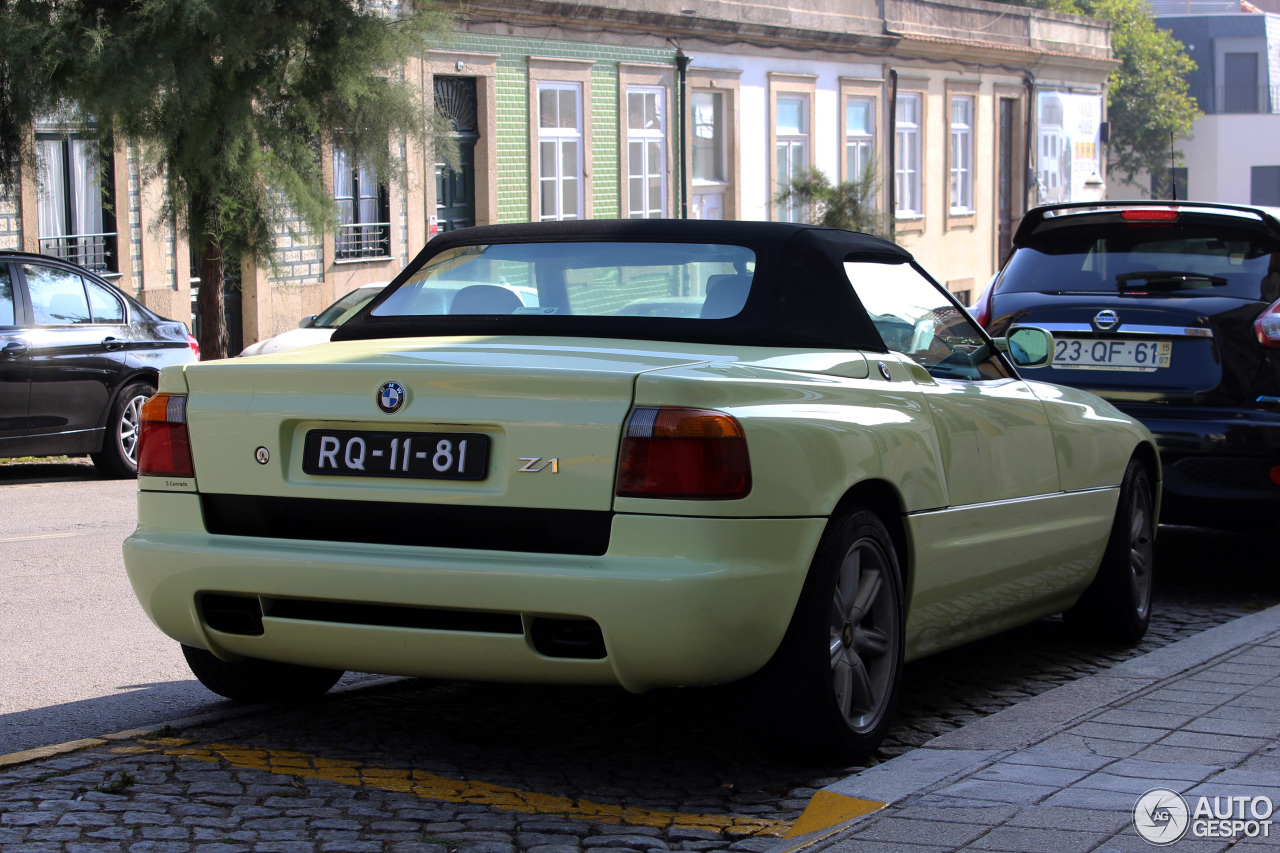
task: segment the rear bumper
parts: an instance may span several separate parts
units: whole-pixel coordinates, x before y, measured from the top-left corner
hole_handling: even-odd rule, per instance
[[[1280,520],[1280,486],[1271,480],[1270,471],[1280,464],[1280,413],[1240,408],[1116,406],[1142,422],[1155,436],[1163,464],[1164,496],[1160,521],[1167,523],[1233,527],[1252,526],[1260,522]]]
[[[826,520],[821,518],[777,519],[720,519],[615,515],[608,552],[598,557],[221,536],[206,533],[197,494],[139,492],[139,528],[124,544],[125,565],[146,614],[170,637],[229,659],[244,656],[339,669],[427,677],[558,683],[615,683],[635,692],[660,686],[729,683],[757,671],[772,655],[785,632]],[[271,616],[272,601],[298,600],[412,607],[520,617],[521,633],[376,625]],[[529,626],[539,617],[592,619],[601,627],[606,654],[601,660],[549,657],[536,651]],[[211,629],[199,610],[197,595],[209,592],[260,597],[265,613],[260,636]]]

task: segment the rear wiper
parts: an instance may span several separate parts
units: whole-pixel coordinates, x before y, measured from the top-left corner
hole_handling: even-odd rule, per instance
[[[1164,270],[1154,270],[1150,271],[1135,271],[1116,275],[1117,284],[1122,289],[1129,286],[1131,282],[1141,282],[1145,284],[1176,289],[1193,286],[1194,282],[1207,282],[1214,287],[1228,285],[1228,280],[1224,277],[1195,272]]]

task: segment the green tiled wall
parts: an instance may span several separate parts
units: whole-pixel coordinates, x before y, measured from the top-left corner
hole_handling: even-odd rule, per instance
[[[439,48],[498,54],[496,88],[498,219],[503,223],[530,221],[529,181],[528,56],[594,61],[591,77],[593,169],[593,218],[608,218],[620,215],[618,62],[674,64],[674,50],[618,46],[593,43],[579,43],[465,33],[457,33]]]

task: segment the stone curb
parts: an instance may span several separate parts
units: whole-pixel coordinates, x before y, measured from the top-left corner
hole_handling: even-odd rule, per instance
[[[1246,645],[1280,631],[1280,604],[1219,626],[1119,664],[1103,673],[1088,676],[1044,693],[941,736],[905,754],[830,785],[823,791],[857,800],[892,804],[922,791],[955,782],[1070,727],[1120,701],[1184,673],[1203,666]],[[817,851],[838,840],[834,837],[866,816],[862,814],[805,836],[787,839],[772,848],[770,853],[790,853],[801,850]]]

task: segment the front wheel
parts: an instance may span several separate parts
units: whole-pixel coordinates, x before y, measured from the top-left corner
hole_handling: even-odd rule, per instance
[[[249,658],[233,663],[223,661],[206,650],[182,644],[181,649],[192,672],[203,685],[213,692],[231,699],[246,702],[286,702],[316,697],[328,691],[343,675],[342,671],[317,668]]]
[[[1155,526],[1154,501],[1149,477],[1143,464],[1135,459],[1130,461],[1122,482],[1116,511],[1109,540],[1095,578],[1076,604],[1063,615],[1071,628],[1086,637],[1128,644],[1136,643],[1146,632],[1150,620],[1153,579],[1153,561]]]
[[[142,405],[155,393],[155,388],[146,383],[138,382],[127,386],[121,391],[112,407],[107,423],[101,451],[89,455],[100,473],[109,478],[118,479],[135,477],[137,473],[138,447]]]
[[[756,702],[773,744],[787,759],[822,764],[845,764],[858,761],[875,751],[886,734],[898,701],[904,650],[904,595],[898,559],[891,538],[882,521],[871,511],[855,510],[833,520],[819,546],[787,634],[768,666],[756,677]]]

